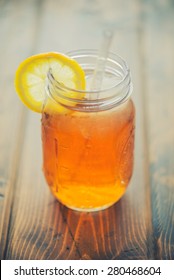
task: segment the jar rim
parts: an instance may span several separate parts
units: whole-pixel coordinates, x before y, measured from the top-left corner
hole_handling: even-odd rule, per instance
[[[109,51],[105,70],[105,74],[108,68],[113,70],[115,65],[115,72],[110,72],[115,78],[116,82],[111,84],[113,85],[99,90],[84,90],[71,88],[66,86],[55,79],[51,69],[49,69],[47,76],[48,81],[47,88],[49,96],[53,98],[55,102],[60,102],[60,98],[66,100],[78,103],[88,107],[97,106],[105,107],[109,107],[111,103],[115,106],[125,101],[130,97],[132,90],[132,84],[130,75],[130,71],[128,66],[124,59],[117,55]],[[87,59],[92,59],[92,63],[86,62],[86,64],[82,63],[78,63],[82,66],[87,65],[95,65],[96,60],[94,64],[93,59],[97,59],[98,55],[98,50],[92,49],[81,49],[79,50],[71,51],[65,54],[73,59],[78,61],[77,58],[82,60]],[[84,95],[90,97],[88,99],[80,98],[79,97]],[[68,96],[67,92],[76,93],[75,95]],[[119,74],[119,78],[122,78],[118,81],[116,78],[116,73]],[[52,90],[55,91],[52,95]],[[108,65],[109,62],[110,68]],[[106,91],[107,95],[105,96]]]
[[[80,93],[95,94],[102,92],[105,92],[114,88],[118,86],[119,87],[126,79],[130,74],[130,70],[125,60],[120,56],[112,52],[110,52],[109,51],[107,60],[108,60],[112,57],[114,61],[114,57],[116,63],[116,58],[121,62],[123,67],[124,67],[125,74],[121,80],[112,86],[107,88],[96,90],[86,90],[76,89],[69,87],[66,86],[55,79],[50,68],[48,73],[49,79],[51,75],[51,77],[60,89],[66,90],[68,91]],[[96,49],[80,49],[78,50],[70,51],[65,54],[66,55],[74,59],[74,56],[85,55],[85,56],[89,55],[93,55],[96,59],[97,58],[98,50]]]

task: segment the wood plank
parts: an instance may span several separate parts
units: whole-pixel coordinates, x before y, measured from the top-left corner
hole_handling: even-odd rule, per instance
[[[174,54],[173,50],[174,42],[174,7],[171,1],[165,1],[154,2],[151,6],[144,1],[144,8],[146,12],[144,31],[144,37],[142,41],[142,47],[144,51],[144,67],[145,71],[144,76],[146,80],[147,88],[146,102],[147,106],[148,117],[147,121],[149,126],[148,135],[150,159],[150,172],[151,192],[152,208],[153,218],[152,216],[154,235],[154,255],[155,259],[174,259],[174,174],[174,131],[173,127],[174,113],[173,107],[174,101],[174,97],[173,93],[174,83],[173,75],[174,71]]]
[[[9,81],[9,76],[13,75],[12,68],[14,71],[14,59],[10,62],[8,58],[12,53],[13,51],[9,42],[6,40],[7,35],[10,40],[12,33],[11,26],[14,25],[16,18],[16,12],[11,5],[9,1],[1,3],[1,14],[0,18],[1,24],[0,34],[1,40],[1,63],[3,66],[3,74],[5,75],[0,75],[0,86],[1,100],[0,123],[1,132],[0,143],[1,150],[0,165],[1,191],[1,195],[2,193],[0,204],[1,208],[0,217],[0,238],[1,236],[0,245],[0,257],[3,258],[6,242],[8,232],[8,228],[11,212],[11,208],[13,201],[13,196],[14,192],[13,185],[15,178],[16,164],[18,160],[18,154],[16,151],[16,144],[21,142],[22,137],[14,137],[19,131],[19,124],[21,127],[20,118],[23,114],[23,110],[17,101],[15,95],[13,95],[13,85]],[[13,110],[14,114],[12,115],[9,114],[9,110]],[[16,139],[12,143],[11,139]]]
[[[108,4],[104,0],[96,3],[91,1],[88,5],[83,1],[51,1],[44,1],[36,47],[37,52],[50,50],[65,51],[73,49],[98,47],[100,42],[101,28],[107,24],[118,31],[113,43],[112,50],[122,55],[128,61],[131,66],[134,84],[134,98],[137,109],[137,123],[134,176],[126,194],[116,205],[105,211],[97,213],[76,213],[58,204],[51,195],[45,183],[40,169],[41,163],[41,148],[39,116],[28,114],[24,143],[21,148],[21,158],[14,197],[6,254],[6,259],[144,259],[153,258],[153,252],[150,195],[148,177],[148,154],[145,123],[144,98],[140,93],[144,93],[144,83],[142,79],[142,55],[139,45],[138,15],[141,8],[134,3],[126,2],[127,7],[126,11],[122,1],[112,1]],[[51,32],[52,26],[56,29],[56,33]]]
[[[0,143],[1,152],[0,163],[0,182],[1,187],[0,214],[0,259],[5,258],[5,252],[8,241],[8,237],[13,208],[13,201],[15,190],[15,184],[21,152],[21,147],[23,142],[25,127],[26,111],[15,94],[13,81],[14,79],[14,74],[18,64],[25,57],[31,54],[36,33],[35,29],[36,25],[37,15],[33,5],[34,1],[30,1],[31,7],[22,1],[3,1],[1,5],[0,20],[0,38],[1,36],[0,55],[1,64],[3,67],[3,73],[0,77],[1,111],[0,109],[0,128],[1,132]]]

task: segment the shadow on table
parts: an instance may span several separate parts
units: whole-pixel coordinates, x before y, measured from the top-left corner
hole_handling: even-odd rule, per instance
[[[131,250],[132,245],[129,238],[129,223],[127,223],[127,218],[124,209],[129,209],[128,204],[129,202],[125,195],[122,199],[113,206],[105,210],[96,212],[81,212],[70,210],[59,203],[55,201],[50,205],[54,216],[54,221],[52,224],[52,232],[54,235],[54,247],[53,243],[45,256],[45,257],[51,259],[123,259],[133,259],[135,256],[135,249]]]

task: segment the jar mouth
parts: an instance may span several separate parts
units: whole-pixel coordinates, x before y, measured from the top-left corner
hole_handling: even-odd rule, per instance
[[[96,107],[98,112],[101,106],[101,109],[106,109],[110,106],[115,106],[128,99],[131,94],[132,90],[132,84],[130,76],[130,71],[128,66],[126,62],[119,56],[113,53],[109,52],[108,57],[106,60],[105,65],[104,77],[108,79],[109,86],[105,86],[98,90],[94,89],[88,88],[84,90],[71,88],[66,86],[55,79],[51,69],[49,69],[47,76],[48,83],[46,89],[50,97],[55,101],[60,103],[64,106],[68,107],[73,107],[73,102],[76,102],[75,110],[86,110],[88,109],[94,111]],[[68,52],[66,55],[75,60],[80,64],[85,73],[86,80],[92,78],[96,65],[98,57],[98,51],[93,49],[89,50],[80,50]],[[62,100],[69,101],[67,106],[67,103]],[[77,103],[81,105],[78,109]],[[85,106],[82,108],[82,103]]]
[[[119,82],[117,82],[111,86],[103,89],[102,88],[97,90],[96,89],[84,90],[79,90],[71,89],[63,85],[64,88],[77,92],[88,93],[98,93],[102,92],[107,91],[115,87],[121,85],[119,84],[124,83],[125,79],[130,75],[130,71],[128,66],[126,62],[119,56],[111,52],[109,52],[106,61],[106,68],[104,72],[107,70],[107,62],[111,61],[121,66],[124,72],[124,74],[122,73],[123,74],[122,77]],[[96,64],[98,57],[98,50],[94,49],[79,49],[81,50],[67,52],[66,55],[73,59],[77,60],[78,62],[79,55],[81,58],[85,58],[86,56],[90,56],[95,60],[95,64],[92,66],[94,66],[93,70],[94,72]],[[81,63],[79,63],[83,69],[84,67],[85,69],[85,64]]]

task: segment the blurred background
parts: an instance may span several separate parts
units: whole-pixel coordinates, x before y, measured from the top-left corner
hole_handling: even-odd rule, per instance
[[[53,200],[48,191],[41,171],[42,157],[40,134],[40,115],[27,110],[20,102],[15,92],[13,83],[16,69],[21,61],[31,55],[43,52],[55,51],[65,53],[71,50],[94,48],[98,49],[101,43],[102,29],[107,28],[114,30],[114,36],[111,47],[111,51],[120,55],[126,60],[130,68],[134,86],[133,97],[136,107],[137,116],[136,127],[135,162],[133,179],[126,195],[116,207],[118,214],[114,214],[120,222],[115,231],[123,234],[128,233],[124,240],[120,238],[120,234],[115,234],[111,243],[115,241],[115,253],[109,255],[99,252],[97,256],[88,251],[89,258],[128,258],[174,259],[174,131],[173,127],[174,117],[174,0],[168,0],[56,0],[0,0],[0,149],[0,214],[1,258],[54,258],[74,258],[73,249],[69,255],[59,255],[57,248],[62,243],[54,239],[54,254],[50,255],[52,243],[48,242],[57,231],[55,208],[47,208],[48,204]],[[84,236],[83,245],[88,243]],[[52,221],[48,220],[51,215]]]

